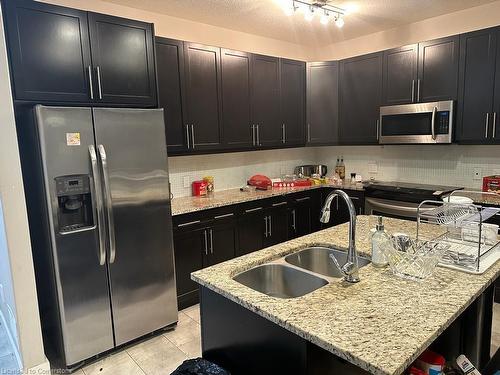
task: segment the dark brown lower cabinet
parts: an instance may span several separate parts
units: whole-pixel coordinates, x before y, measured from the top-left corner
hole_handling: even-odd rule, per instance
[[[246,209],[240,216],[238,219],[238,247],[236,251],[236,255],[239,256],[264,248],[264,233],[266,229],[265,221],[267,216],[263,207],[256,207],[254,208]]]

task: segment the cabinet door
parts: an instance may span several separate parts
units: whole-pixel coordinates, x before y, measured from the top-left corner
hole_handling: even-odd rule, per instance
[[[302,236],[308,234],[312,232],[312,216],[311,197],[301,197],[295,199],[292,207],[290,210],[290,226],[289,226],[291,230],[289,234],[289,238],[294,238]]]
[[[460,42],[459,97],[457,115],[457,124],[456,141],[486,143],[492,140],[491,124],[493,108],[494,82],[496,65],[497,29],[488,29],[461,35]]]
[[[378,143],[378,122],[381,99],[382,83],[382,53],[375,53],[341,61],[340,67],[340,141],[344,144],[374,144]]]
[[[187,150],[187,146],[188,130],[184,120],[185,117],[183,112],[185,108],[183,100],[184,86],[184,63],[183,42],[181,41],[157,37],[156,40],[156,56],[159,98],[159,107],[164,109],[164,118],[166,130],[167,146],[169,153],[183,152]]]
[[[280,145],[282,140],[282,129],[280,119],[280,95],[279,68],[279,59],[274,57],[257,55],[252,55],[251,80],[251,93],[252,123],[257,126],[257,141],[258,146],[267,147]]]
[[[388,105],[406,104],[414,102],[416,94],[418,50],[418,45],[415,44],[389,50],[383,52],[383,104]]]
[[[157,106],[155,63],[154,58],[152,24],[145,23],[96,13],[89,13],[89,24],[91,43],[92,59],[97,77],[97,91],[96,96],[99,102],[107,103],[146,106]]]
[[[496,65],[495,83],[494,104],[494,114],[492,130],[492,137],[494,143],[500,143],[500,109],[500,48],[497,44]],[[500,30],[496,34],[498,44],[500,41]]]
[[[237,229],[235,220],[227,223],[215,225],[207,229],[208,241],[208,254],[205,255],[203,265],[205,267],[213,265],[234,258],[235,254],[237,237]]]
[[[266,230],[265,219],[267,216],[263,208],[261,208],[257,211],[251,212],[246,212],[241,215],[238,220],[238,245],[236,255],[239,256],[264,248],[264,235]]]
[[[307,145],[326,145],[338,143],[338,77],[339,73],[338,68],[338,62],[315,62],[307,64],[307,70],[306,89],[307,93],[306,108],[307,121],[306,134]]]
[[[428,102],[444,100],[457,100],[458,80],[459,50],[459,36],[457,35],[440,39],[419,43],[418,79],[417,88],[417,101],[422,102]]]
[[[285,205],[277,207],[271,208],[267,211],[267,235],[265,235],[265,239],[264,246],[270,246],[287,241],[289,237],[289,224],[288,220],[289,216],[289,212],[286,206]]]
[[[202,259],[202,255],[208,245],[205,241],[205,229],[197,229],[197,230],[181,232],[174,235],[174,246],[175,260],[176,280],[177,294],[179,302],[179,308],[183,308],[197,301],[198,286],[195,282],[191,280],[190,274],[195,271],[200,270],[203,266]]]
[[[304,62],[284,59],[280,59],[281,104],[282,136],[282,143],[287,146],[292,145],[301,145],[305,144],[305,79],[306,71]]]
[[[90,48],[87,18],[87,12],[31,1],[17,0],[4,2],[6,26],[14,87],[15,98],[19,100],[72,102],[91,103],[91,92],[89,76],[91,67]]]
[[[250,97],[250,53],[234,51],[222,49],[221,53],[222,61],[222,78],[223,132],[224,144],[229,148],[249,148],[254,146],[254,136],[251,124]]]
[[[220,48],[190,43],[184,43],[185,53],[185,69],[186,75],[185,79],[186,89],[187,121],[190,127],[191,147],[192,150],[199,150],[216,149],[221,147],[221,131],[220,120],[221,108],[220,85],[221,72],[220,63]]]

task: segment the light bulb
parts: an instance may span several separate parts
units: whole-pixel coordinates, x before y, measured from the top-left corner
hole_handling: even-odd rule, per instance
[[[312,8],[309,8],[304,10],[304,19],[307,21],[312,21],[314,17],[314,13]]]
[[[345,23],[342,17],[338,17],[335,19],[335,23],[338,28],[342,28],[343,27]]]
[[[325,13],[325,14],[321,16],[320,20],[321,24],[326,25],[327,25],[329,21],[329,18],[328,14]]]

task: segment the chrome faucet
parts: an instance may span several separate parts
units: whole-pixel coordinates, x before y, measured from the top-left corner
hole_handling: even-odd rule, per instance
[[[356,232],[356,211],[353,203],[349,197],[348,194],[341,190],[333,190],[327,197],[321,212],[320,222],[327,223],[330,219],[330,207],[332,202],[335,197],[341,197],[346,201],[348,208],[350,217],[349,226],[349,245],[346,263],[341,267],[333,254],[330,254],[330,258],[338,269],[342,272],[346,281],[350,283],[356,283],[360,281],[358,273],[359,270],[357,253],[355,240]]]

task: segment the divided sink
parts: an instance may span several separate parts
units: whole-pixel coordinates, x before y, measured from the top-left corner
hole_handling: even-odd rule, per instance
[[[234,280],[254,290],[273,297],[282,298],[295,298],[306,295],[323,286],[340,279],[344,276],[337,268],[329,257],[332,253],[341,265],[345,263],[347,256],[346,251],[334,248],[320,247],[309,247],[272,262],[254,267],[235,276]],[[370,263],[369,259],[358,256],[358,264],[360,268],[365,266]]]
[[[238,275],[233,279],[244,285],[269,296],[281,298],[293,298],[302,296],[311,292],[329,283],[321,278],[285,265],[279,264],[265,264],[255,267]]]
[[[344,264],[347,259],[347,252],[335,248],[319,247],[310,247],[285,257],[285,261],[293,265],[310,271],[316,273],[330,277],[337,278],[344,277],[340,271],[333,263],[329,256],[332,253],[338,261],[340,265]],[[358,256],[358,264],[359,268],[363,267],[370,263],[369,259]]]

